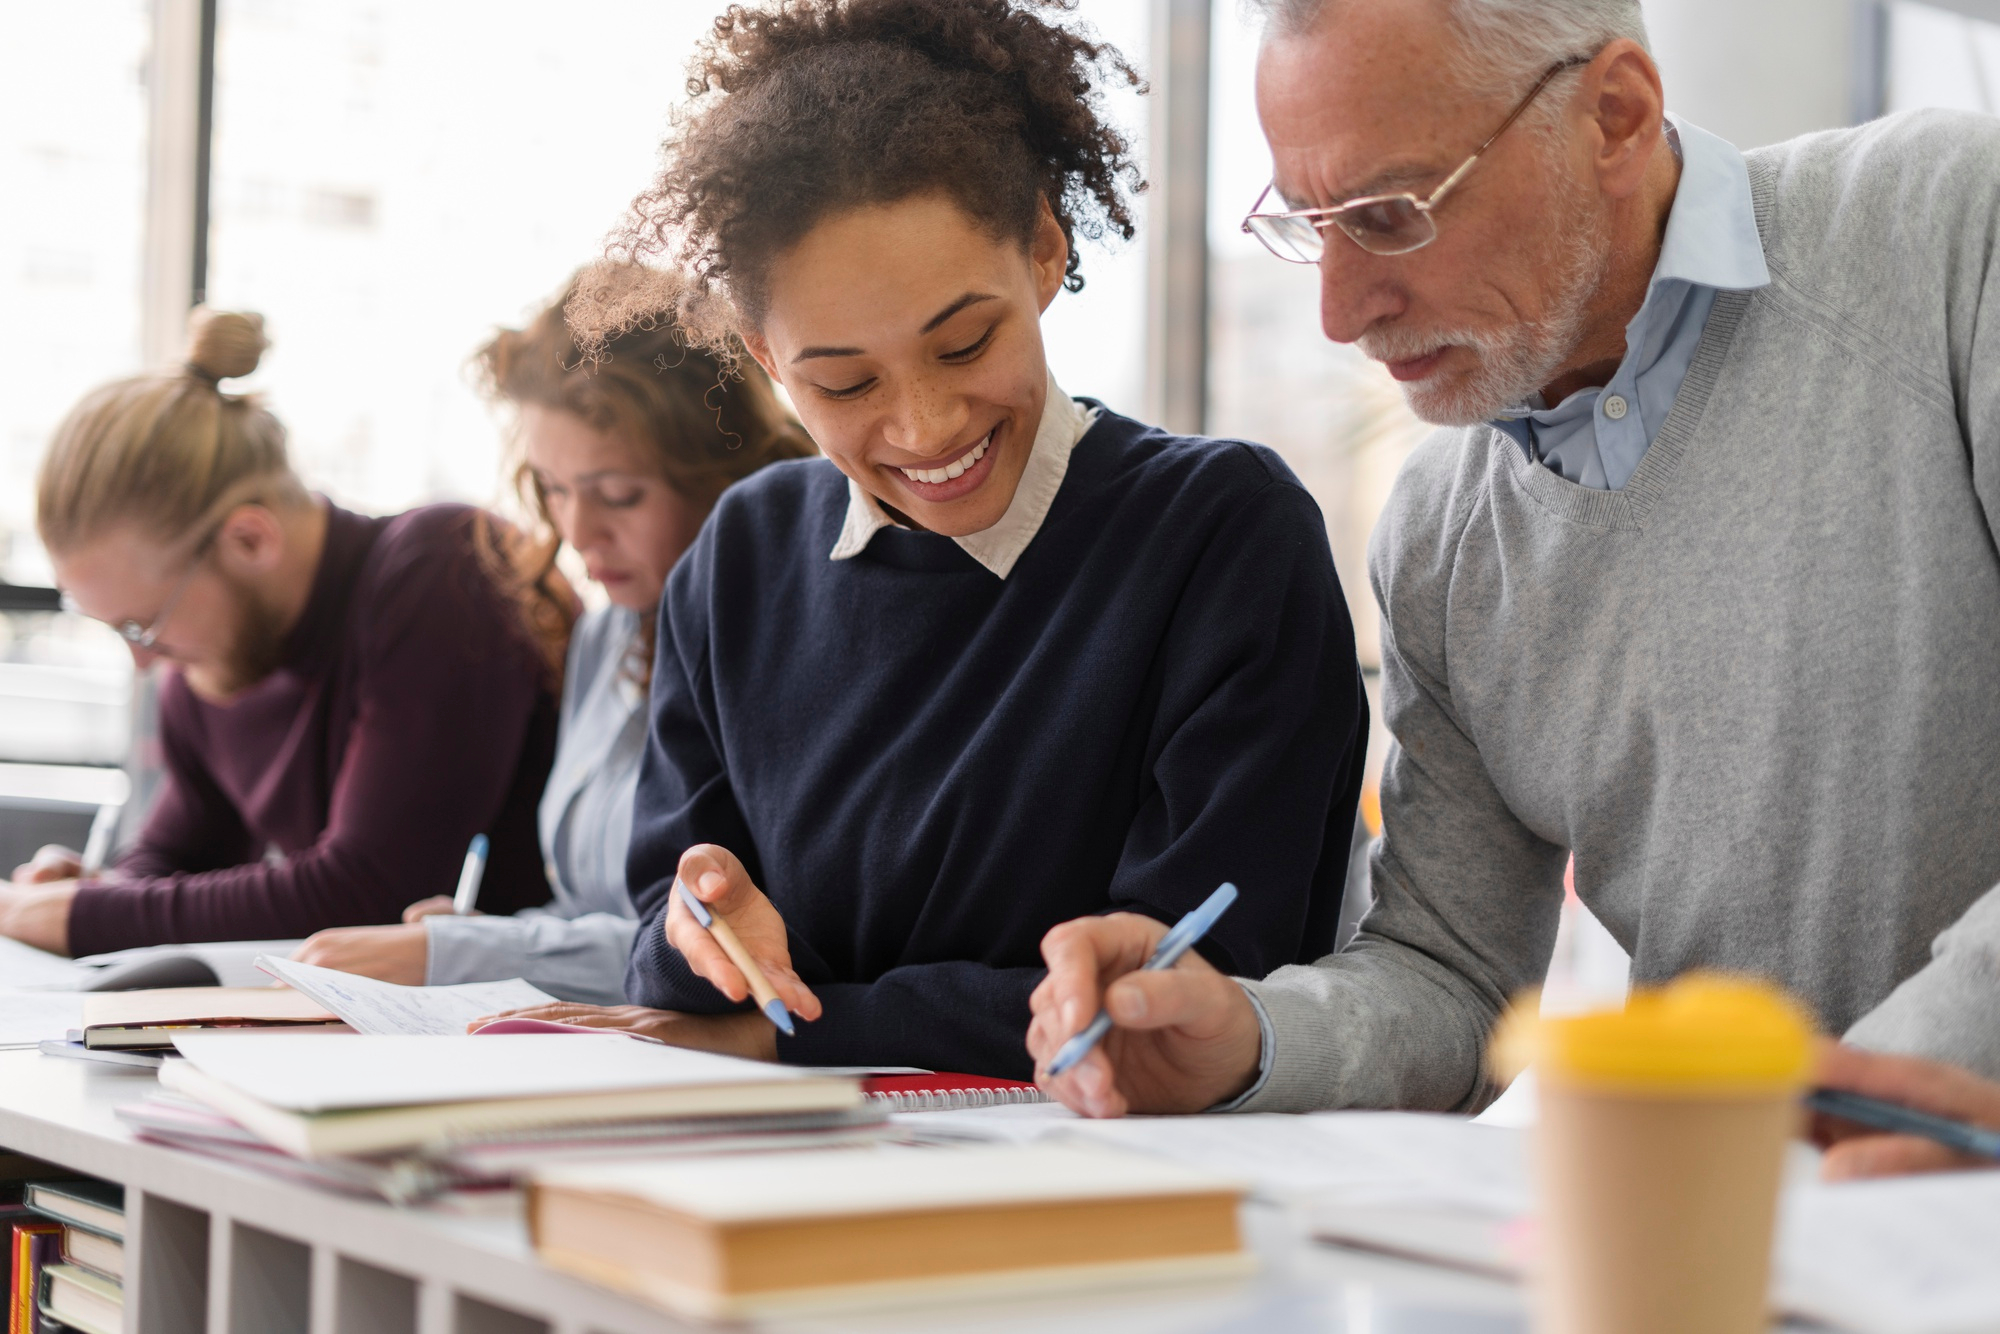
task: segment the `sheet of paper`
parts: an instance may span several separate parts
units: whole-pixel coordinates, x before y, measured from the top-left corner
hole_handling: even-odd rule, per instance
[[[1786,1197],[1777,1256],[1776,1301],[1784,1309],[1865,1334],[1963,1334],[2000,1329],[2000,1171],[1990,1170],[1833,1185],[1816,1184],[1794,1189]]]
[[[604,1092],[616,1090],[774,1083],[804,1078],[798,1071],[780,1065],[632,1041],[615,1034],[469,1036],[343,1035],[191,1030],[174,1036],[176,1049],[200,1070],[262,1101],[300,1112]]]
[[[554,1003],[556,999],[522,979],[430,987],[404,986],[270,956],[259,958],[258,967],[334,1012],[360,1033],[378,1035],[464,1035],[469,1022],[501,1011]]]
[[[1140,1117],[1106,1121],[1076,1120],[1061,1130],[1061,1138],[1123,1147],[1250,1180],[1263,1198],[1338,1205],[1459,1206],[1501,1216],[1523,1212],[1533,1204],[1524,1132],[1475,1124],[1462,1117],[1416,1113],[1333,1112],[1301,1116],[1266,1114],[1234,1116]]]
[[[7,937],[0,937],[0,989],[73,990],[87,983],[93,973],[74,961],[40,950]]]
[[[71,1030],[81,1028],[82,995],[74,992],[17,990],[0,990],[0,1047],[33,1047],[45,1040],[63,1040]]]
[[[898,1112],[891,1115],[891,1124],[911,1139],[925,1143],[945,1145],[968,1144],[1031,1144],[1057,1135],[1081,1118],[1057,1102],[1004,1105],[990,1108],[944,1111]]]

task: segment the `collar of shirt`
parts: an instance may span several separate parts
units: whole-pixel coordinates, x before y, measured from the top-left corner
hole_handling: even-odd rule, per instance
[[[1097,419],[1098,411],[1070,399],[1049,375],[1045,407],[1014,497],[1000,520],[986,530],[951,539],[995,576],[1004,580],[1041,527],[1066,474],[1072,450]],[[841,532],[829,556],[835,562],[858,556],[877,532],[897,524],[870,493],[849,477],[848,504]]]
[[[1770,283],[1743,157],[1732,145],[1670,114],[1668,135],[1682,161],[1681,175],[1646,300],[1626,328],[1626,353],[1609,384],[1577,391],[1552,408],[1536,400],[1492,422],[1530,455],[1579,485],[1616,490],[1629,480],[1668,413],[1683,381],[1718,291],[1755,289]]]

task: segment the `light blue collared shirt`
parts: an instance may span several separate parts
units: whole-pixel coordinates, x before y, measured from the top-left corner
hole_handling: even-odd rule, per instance
[[[1770,283],[1743,157],[1731,144],[1670,115],[1669,140],[1675,142],[1683,168],[1646,300],[1626,328],[1626,354],[1608,385],[1578,390],[1550,409],[1536,399],[1492,423],[1518,442],[1530,456],[1571,481],[1598,490],[1617,490],[1627,484],[1669,413],[1694,356],[1718,291],[1755,289]]]
[[[1532,403],[1492,424],[1521,444],[1528,455],[1571,481],[1600,490],[1617,490],[1629,481],[1666,418],[1690,366],[1718,291],[1759,288],[1770,283],[1743,156],[1730,144],[1670,115],[1668,137],[1682,161],[1682,171],[1647,298],[1626,328],[1626,354],[1607,386],[1579,390],[1551,409]],[[1250,1101],[1268,1082],[1274,1061],[1274,1028],[1260,1000],[1246,988],[1259,1023],[1261,1046],[1258,1076],[1248,1091],[1209,1110],[1230,1112]]]

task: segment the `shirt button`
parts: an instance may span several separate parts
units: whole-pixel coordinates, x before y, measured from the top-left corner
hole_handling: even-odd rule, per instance
[[[1616,394],[1608,395],[1603,401],[1602,408],[1606,417],[1614,421],[1621,420],[1626,416],[1629,405],[1625,398]]]

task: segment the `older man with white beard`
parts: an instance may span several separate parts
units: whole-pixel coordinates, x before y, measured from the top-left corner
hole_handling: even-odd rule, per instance
[[[1118,1026],[1093,1056],[1047,1087],[1084,1113],[1360,1106],[1473,1109],[1492,1096],[1482,1052],[1500,1007],[1544,976],[1573,855],[1578,893],[1631,954],[1641,983],[1704,967],[1765,975],[1805,998],[1829,1032],[2000,1070],[2000,999],[1976,1014],[1953,1008],[1973,994],[2000,996],[2000,899],[1967,913],[2000,876],[2000,552],[2000,122],[1934,112],[1742,152],[1665,112],[1636,0],[1276,0],[1258,64],[1258,104],[1276,179],[1245,226],[1283,257],[1319,266],[1324,332],[1384,362],[1420,415],[1443,426],[1406,465],[1372,543],[1372,576],[1382,610],[1385,714],[1394,737],[1371,876],[1377,901],[1348,950],[1259,980],[1229,980],[1193,958],[1173,971],[1135,973],[1163,928],[1114,914],[1052,931],[1028,1045],[1042,1063],[1104,1003]],[[1929,970],[1932,940],[1965,917]]]

